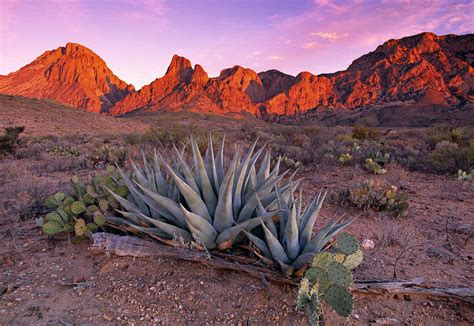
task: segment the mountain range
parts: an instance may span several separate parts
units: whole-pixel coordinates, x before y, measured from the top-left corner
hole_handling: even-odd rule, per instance
[[[424,33],[395,40],[390,40],[379,46],[373,51],[357,59],[345,70],[330,74],[315,75],[304,71],[295,76],[287,75],[275,69],[258,73],[252,70],[238,66],[222,70],[219,76],[211,79],[199,63],[193,66],[187,58],[174,55],[165,75],[138,90],[117,77],[97,54],[82,45],[73,43],[44,53],[32,62],[15,72],[0,77],[0,93],[50,99],[88,111],[120,116],[145,112],[176,110],[187,110],[223,113],[246,113],[258,116],[296,115],[321,108],[351,110],[402,105],[434,105],[450,107],[472,107],[474,100],[474,34],[438,36],[432,33]]]

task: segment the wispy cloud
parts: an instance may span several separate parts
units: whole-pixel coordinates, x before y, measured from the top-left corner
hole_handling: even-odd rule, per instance
[[[333,42],[341,38],[347,37],[350,34],[346,33],[328,32],[311,32],[310,35],[313,36],[317,36],[323,39],[329,40],[329,41]]]
[[[319,43],[315,42],[309,42],[307,43],[303,43],[301,47],[303,49],[312,49],[317,48],[321,46]]]
[[[283,57],[276,55],[275,55],[268,56],[268,59],[274,61],[279,61],[284,59]]]

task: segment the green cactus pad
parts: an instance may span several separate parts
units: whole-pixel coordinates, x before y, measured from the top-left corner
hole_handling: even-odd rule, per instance
[[[95,186],[89,185],[87,185],[86,190],[87,194],[95,198],[98,196],[98,195],[94,187]]]
[[[344,261],[343,264],[345,266],[349,269],[353,269],[360,265],[362,263],[363,259],[363,253],[361,250],[357,250],[355,253],[347,256]]]
[[[341,233],[337,238],[337,247],[343,254],[348,255],[355,253],[359,248],[357,240],[352,236],[347,233]]]
[[[313,268],[314,267],[318,267],[322,269],[326,269],[329,265],[334,260],[334,256],[331,253],[327,252],[321,252],[314,256],[312,263]]]
[[[128,195],[128,188],[124,185],[120,185],[122,186],[117,187],[115,191],[116,194],[124,198]]]
[[[100,212],[96,212],[94,215],[94,224],[95,222],[98,226],[102,226],[104,225],[106,221],[106,217]]]
[[[99,211],[99,208],[95,205],[91,205],[87,207],[86,212],[88,215],[93,216],[95,212]]]
[[[98,226],[96,224],[92,223],[87,223],[86,227],[91,233],[95,233],[98,229]]]
[[[63,225],[57,221],[53,220],[51,220],[43,224],[42,229],[44,234],[51,236],[57,234],[61,232],[63,228]]]
[[[59,209],[56,210],[58,214],[59,214],[62,220],[62,222],[67,223],[67,222],[69,219],[69,217],[67,213],[62,209],[57,208]]]
[[[68,205],[72,204],[75,200],[73,197],[69,196],[67,196],[64,200],[64,202],[63,200],[64,205]]]
[[[352,275],[348,268],[346,267],[342,264],[338,262],[333,262],[329,265],[327,274],[330,282],[334,284],[337,284],[344,287],[348,287],[352,282]]]
[[[74,232],[74,225],[71,223],[67,223],[69,224],[65,224],[63,228],[63,232],[70,233]]]
[[[87,192],[83,197],[83,201],[87,204],[94,204],[95,202],[95,198],[89,194]]]
[[[51,212],[53,213],[48,213],[45,217],[45,221],[47,222],[51,221],[55,221],[60,224],[62,225],[63,223],[63,221],[60,215],[56,212]]]
[[[72,213],[75,215],[77,215],[81,214],[86,211],[86,208],[83,202],[81,201],[77,201],[73,203],[72,203],[70,208]]]
[[[324,299],[340,316],[347,317],[351,314],[353,305],[352,296],[348,289],[340,286],[341,285],[334,284],[328,289],[324,295]]]
[[[108,210],[109,206],[109,202],[105,199],[100,199],[98,205],[99,203],[99,206],[100,210],[104,212]]]
[[[57,207],[56,201],[55,201],[53,196],[50,196],[46,198],[45,202],[45,206],[48,208],[53,208]]]
[[[305,277],[306,277],[313,283],[318,284],[319,289],[320,293],[324,293],[331,285],[331,283],[328,277],[328,275],[326,271],[320,268],[311,268],[306,272]]]
[[[54,195],[54,199],[59,202],[63,201],[65,198],[66,197],[64,193],[60,192],[59,192]]]

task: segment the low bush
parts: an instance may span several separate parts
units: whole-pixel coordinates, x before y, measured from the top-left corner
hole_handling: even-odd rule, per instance
[[[5,130],[5,134],[1,136],[0,137],[0,155],[4,155],[6,154],[13,153],[18,145],[19,141],[19,135],[25,130],[25,126],[17,126],[15,127],[6,127]]]
[[[388,186],[372,180],[367,180],[361,183],[356,183],[348,188],[340,188],[337,192],[332,194],[333,201],[340,204],[353,206],[363,210],[372,209],[378,211],[386,211],[393,216],[406,216],[409,205],[408,200],[408,195],[398,190],[399,189],[395,186],[386,187]]]
[[[377,138],[379,136],[379,132],[375,129],[361,126],[355,125],[352,130],[352,138],[359,139],[369,139],[373,140]]]

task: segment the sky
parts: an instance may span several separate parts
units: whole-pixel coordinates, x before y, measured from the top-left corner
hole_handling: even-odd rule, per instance
[[[63,46],[68,42],[79,43],[89,48],[99,55],[119,78],[139,88],[164,74],[174,53],[186,57],[194,64],[200,64],[212,76],[218,76],[221,70],[238,64],[259,72],[274,68],[294,76],[304,70],[314,74],[327,73],[345,69],[358,57],[373,50],[385,41],[427,31],[439,34],[465,34],[474,32],[474,0],[375,0],[371,1],[351,0],[154,0],[0,0],[0,74],[4,75],[17,70],[48,50]]]

